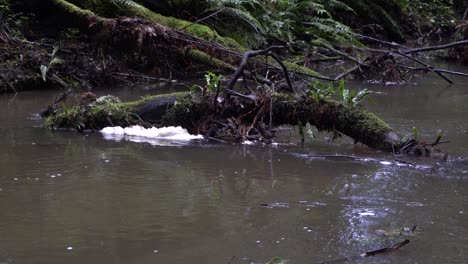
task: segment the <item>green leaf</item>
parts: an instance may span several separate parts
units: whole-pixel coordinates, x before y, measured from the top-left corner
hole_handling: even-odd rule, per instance
[[[335,93],[335,91],[333,83],[331,83],[328,87],[327,91],[326,89],[323,95],[323,98],[326,98]]]
[[[367,95],[366,99],[368,102],[374,105],[377,105],[377,103],[372,97],[368,96]]]
[[[316,92],[312,89],[311,88],[310,92],[315,102],[318,103],[320,98],[319,97],[318,93]]]
[[[344,85],[344,81],[342,78],[340,81],[339,88],[339,92],[342,100],[345,101],[345,95],[344,91],[345,91]]]

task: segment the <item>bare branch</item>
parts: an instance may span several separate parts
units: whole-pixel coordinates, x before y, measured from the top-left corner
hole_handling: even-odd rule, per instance
[[[462,40],[464,41],[460,41],[447,44],[443,45],[426,47],[422,48],[418,48],[401,51],[403,54],[416,53],[428,51],[432,51],[437,50],[452,48],[458,46],[468,45],[468,40]]]

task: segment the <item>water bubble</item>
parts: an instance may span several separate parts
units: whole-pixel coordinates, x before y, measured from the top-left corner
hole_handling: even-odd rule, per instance
[[[309,228],[306,226],[302,228],[305,230],[307,230]]]
[[[63,175],[59,173],[56,175],[59,176],[59,177]]]
[[[109,163],[111,161],[109,160],[105,160],[105,163]]]
[[[281,241],[276,241],[277,244],[281,243],[279,242]]]
[[[19,179],[17,178],[13,178],[14,181],[17,181]]]
[[[257,244],[262,242],[259,240],[256,241]]]
[[[49,177],[54,178],[56,177],[56,175],[52,175]]]
[[[73,247],[71,246],[69,246],[65,249],[69,250],[73,250]]]
[[[157,250],[152,251],[155,253],[156,253],[160,252]]]

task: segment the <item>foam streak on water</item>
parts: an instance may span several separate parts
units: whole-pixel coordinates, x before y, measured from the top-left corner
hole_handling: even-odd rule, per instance
[[[134,126],[123,128],[119,126],[114,127],[105,127],[100,131],[106,139],[119,141],[123,139],[135,142],[147,142],[152,144],[159,145],[162,143],[161,140],[168,141],[172,141],[187,142],[191,140],[203,139],[203,135],[193,135],[189,134],[187,130],[179,126],[177,127],[172,126],[159,128],[153,127],[149,128],[145,128],[140,126]]]

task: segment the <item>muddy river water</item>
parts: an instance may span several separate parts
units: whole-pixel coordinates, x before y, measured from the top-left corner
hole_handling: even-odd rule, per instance
[[[380,86],[354,83],[349,86],[370,88],[377,104],[366,106],[398,131],[411,134],[413,127],[417,127],[420,138],[434,139],[440,128],[450,143],[439,146],[451,155],[447,162],[422,159],[408,160],[416,166],[392,163],[395,158],[391,154],[379,153],[345,140],[329,143],[324,140],[308,140],[304,146],[299,145],[295,130],[282,131],[295,137],[284,136],[280,141],[291,144],[268,146],[195,142],[187,144],[164,142],[157,144],[107,140],[99,133],[80,134],[68,131],[52,131],[42,128],[34,113],[52,100],[56,91],[24,92],[17,95],[0,95],[0,227],[0,263],[169,263],[232,263],[263,263],[277,255],[291,263],[315,263],[354,256],[409,239],[408,245],[390,254],[353,259],[351,263],[468,263],[468,79],[454,79],[465,85],[448,85],[435,75],[413,85],[399,86]],[[317,158],[316,154],[341,154],[375,159]],[[128,89],[119,93],[128,98],[140,96],[140,92]],[[468,68],[455,65],[444,65],[449,69],[468,72]],[[416,226],[415,232],[408,234],[401,229]]]

